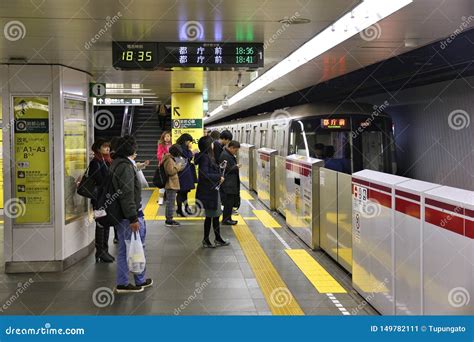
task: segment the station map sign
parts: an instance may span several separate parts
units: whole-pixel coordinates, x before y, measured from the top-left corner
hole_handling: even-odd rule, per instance
[[[168,43],[148,42],[113,42],[112,46],[113,54],[113,66],[118,69],[141,70],[151,70],[160,68],[183,67],[202,67],[209,70],[223,70],[235,68],[256,69],[264,66],[264,60],[263,43],[227,42],[205,42],[201,43],[193,42],[172,42]]]

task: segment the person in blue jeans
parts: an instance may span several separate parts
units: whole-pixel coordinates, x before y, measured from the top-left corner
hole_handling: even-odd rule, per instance
[[[129,283],[129,272],[127,260],[127,245],[130,241],[133,232],[139,232],[143,244],[145,244],[146,232],[146,226],[143,213],[141,206],[141,184],[136,174],[137,170],[133,158],[137,148],[136,140],[130,136],[124,136],[115,141],[113,160],[110,170],[114,189],[117,194],[123,216],[120,221],[116,226],[118,235],[119,245],[117,259],[117,278],[116,293],[129,293],[142,292],[144,288],[152,286],[153,280],[146,277],[146,270],[141,274],[134,274],[135,285]]]

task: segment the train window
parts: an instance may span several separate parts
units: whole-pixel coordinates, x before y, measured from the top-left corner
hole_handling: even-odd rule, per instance
[[[267,133],[266,135],[267,131],[265,130],[261,130],[260,133],[260,143],[259,147],[266,147],[266,139]]]
[[[255,145],[256,145],[256,137],[257,133],[256,135],[257,131],[255,125],[253,128],[252,140],[252,144]]]
[[[251,132],[250,130],[246,130],[246,137],[245,141],[246,143],[250,143],[251,139]]]

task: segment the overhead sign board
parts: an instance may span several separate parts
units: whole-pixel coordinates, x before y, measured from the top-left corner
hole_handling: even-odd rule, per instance
[[[213,70],[238,68],[253,69],[263,67],[264,50],[263,43],[229,42],[204,42],[200,43],[194,42],[112,42],[113,58],[113,66],[118,69],[141,70],[151,70],[159,68],[182,67],[201,67]]]
[[[93,105],[98,106],[125,106],[129,105],[134,106],[142,106],[143,104],[143,98],[109,98],[105,97],[107,98],[93,98]]]

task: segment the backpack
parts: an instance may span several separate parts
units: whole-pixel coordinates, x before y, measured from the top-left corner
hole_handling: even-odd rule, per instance
[[[169,176],[166,174],[163,163],[156,169],[152,182],[152,183],[159,188],[165,188],[166,184],[168,181]]]
[[[115,176],[113,172],[109,171],[109,175],[106,179],[102,187],[99,191],[97,198],[97,208],[99,209],[94,211],[96,221],[103,226],[107,227],[114,226],[120,223],[120,221],[124,219],[124,215],[122,211],[119,199],[120,195],[115,189],[113,183],[113,179]],[[123,163],[131,163],[125,160],[117,165],[117,166]]]

